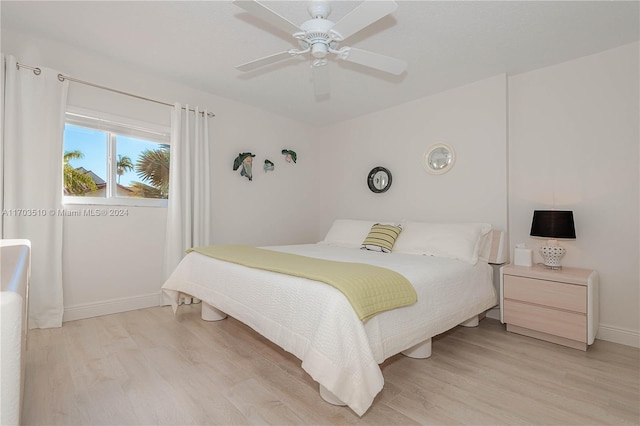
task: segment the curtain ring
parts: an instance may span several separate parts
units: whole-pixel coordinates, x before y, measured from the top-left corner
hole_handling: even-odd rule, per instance
[[[40,75],[41,73],[41,69],[39,68],[35,68],[34,70],[33,68],[33,73],[36,75]]]
[[[62,82],[66,81],[65,80],[65,77],[60,73],[58,75],[58,80]]]

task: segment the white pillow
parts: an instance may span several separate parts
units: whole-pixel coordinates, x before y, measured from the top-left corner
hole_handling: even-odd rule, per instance
[[[427,255],[457,259],[472,264],[477,264],[478,256],[485,236],[491,231],[491,225],[484,223],[442,223],[406,222],[393,248],[394,253]]]
[[[373,221],[346,219],[336,219],[333,223],[330,229],[321,243],[345,247],[349,247],[360,248],[372,227],[377,222]]]

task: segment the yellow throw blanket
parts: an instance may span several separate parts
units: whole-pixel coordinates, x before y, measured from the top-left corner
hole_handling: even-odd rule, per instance
[[[359,263],[333,261],[241,245],[214,245],[192,248],[186,252],[194,251],[213,258],[246,266],[310,279],[326,283],[341,291],[346,297],[353,307],[360,320],[364,321],[380,312],[412,304],[417,301],[417,296],[414,288],[406,278],[397,272],[381,267]]]

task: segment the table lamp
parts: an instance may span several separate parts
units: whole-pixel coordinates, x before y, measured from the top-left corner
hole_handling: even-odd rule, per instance
[[[547,210],[536,210],[534,211],[530,235],[534,237],[539,237],[548,238],[547,245],[540,248],[540,253],[544,260],[544,264],[547,268],[554,269],[561,269],[560,259],[565,255],[566,251],[563,247],[559,246],[557,239],[576,239],[573,215],[573,211]]]

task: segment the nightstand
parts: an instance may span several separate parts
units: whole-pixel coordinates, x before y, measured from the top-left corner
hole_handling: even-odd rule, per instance
[[[592,344],[598,329],[599,317],[599,277],[597,272],[592,270],[566,267],[559,270],[552,270],[540,265],[529,267],[507,265],[501,268],[500,281],[500,321],[505,324],[508,331],[587,351],[587,346]]]

